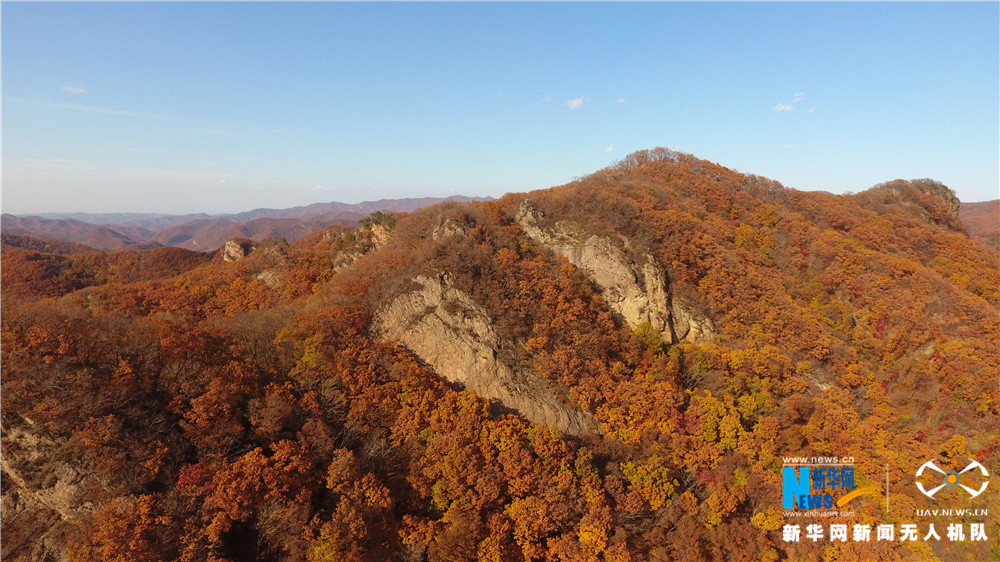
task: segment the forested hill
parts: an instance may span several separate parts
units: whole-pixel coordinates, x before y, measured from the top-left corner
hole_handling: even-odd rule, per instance
[[[634,153],[619,163],[566,185],[487,202],[443,203],[410,213],[375,213],[356,227],[331,227],[296,240],[232,241],[215,256],[175,249],[63,255],[24,243],[4,247],[2,273],[3,557],[37,559],[64,554],[79,560],[569,560],[988,559],[1000,550],[994,517],[986,541],[785,542],[780,528],[787,522],[782,509],[782,457],[853,457],[857,487],[882,486],[888,468],[892,506],[880,492],[852,500],[853,516],[823,519],[828,524],[920,524],[915,509],[1000,506],[1000,486],[991,486],[970,505],[926,499],[913,486],[913,474],[929,459],[960,470],[973,458],[995,474],[1000,466],[1000,254],[969,237],[958,215],[959,202],[947,187],[930,180],[892,181],[851,196],[799,191],[664,148]]]

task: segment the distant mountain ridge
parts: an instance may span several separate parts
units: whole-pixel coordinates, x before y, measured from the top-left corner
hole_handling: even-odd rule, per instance
[[[65,218],[55,220],[29,216],[25,217],[3,214],[0,224],[3,233],[49,240],[69,242],[103,250],[121,249],[149,239],[154,235],[153,231],[139,226],[123,225],[96,225],[73,219]]]
[[[434,197],[387,199],[354,203],[327,202],[282,209],[261,208],[239,213],[214,215],[202,213],[175,215],[151,213],[45,213],[27,216],[3,214],[0,227],[4,233],[80,244],[101,250],[113,250],[138,247],[147,248],[163,246],[173,246],[202,251],[215,250],[232,237],[240,236],[258,241],[270,237],[281,237],[291,241],[330,224],[351,224],[376,211],[410,212],[425,206],[446,201],[462,202],[493,199],[455,195],[446,198]]]
[[[435,197],[384,199],[356,203],[324,202],[287,208],[260,208],[238,213],[219,213],[215,214],[203,213],[174,214],[154,213],[39,213],[16,215],[25,217],[29,216],[52,220],[69,219],[96,225],[117,225],[138,226],[157,231],[179,224],[202,219],[226,219],[238,222],[243,222],[258,218],[301,218],[343,213],[360,213],[366,215],[376,211],[402,211],[407,212],[442,201],[464,202],[478,200],[490,201],[493,197],[472,197],[456,195],[447,197]]]
[[[984,202],[962,203],[959,210],[959,217],[966,226],[971,237],[978,240],[993,250],[1000,251],[1000,200],[993,200]]]

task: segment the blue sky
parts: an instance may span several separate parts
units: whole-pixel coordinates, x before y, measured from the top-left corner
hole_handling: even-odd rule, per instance
[[[8,212],[229,212],[312,203],[455,194],[492,195],[558,185],[606,166],[634,150],[665,146],[807,190],[856,191],[896,178],[934,178],[951,186],[965,202],[1000,198],[1000,49],[998,3],[405,3],[2,3],[3,211]]]

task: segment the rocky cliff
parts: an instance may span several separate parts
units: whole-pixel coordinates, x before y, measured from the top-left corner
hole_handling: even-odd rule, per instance
[[[231,262],[241,260],[251,253],[256,247],[256,243],[248,239],[240,238],[235,238],[227,241],[220,252],[224,261]]]
[[[60,445],[33,428],[33,424],[23,417],[25,423],[16,426],[5,422],[3,432],[4,453],[0,461],[4,484],[0,501],[4,522],[3,558],[61,561],[68,559],[63,535],[81,515],[92,510],[90,502],[82,501],[83,489],[94,484],[93,480],[69,463],[57,458]],[[17,531],[12,533],[10,522],[18,522]]]
[[[647,323],[662,334],[664,340],[672,342],[702,340],[713,338],[714,327],[708,317],[697,312],[695,304],[688,299],[672,298],[666,274],[651,255],[646,254],[637,259],[628,254],[628,239],[621,237],[616,241],[607,236],[589,234],[570,221],[556,221],[554,227],[546,228],[542,223],[543,213],[534,207],[529,200],[524,200],[514,219],[529,238],[552,251],[564,256],[596,285],[610,308],[632,328]]]
[[[552,426],[568,435],[581,435],[589,431],[597,431],[597,426],[590,413],[559,401],[554,396],[551,382],[542,380],[528,373],[516,372],[497,358],[499,346],[504,345],[492,327],[489,314],[466,293],[454,287],[446,273],[431,277],[419,276],[414,279],[412,289],[404,292],[379,310],[374,325],[375,335],[396,341],[409,349],[449,381],[461,384],[485,398],[517,411],[531,421]]]

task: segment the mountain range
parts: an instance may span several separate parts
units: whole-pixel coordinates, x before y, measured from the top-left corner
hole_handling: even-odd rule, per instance
[[[975,228],[962,220],[961,205],[951,188],[931,179],[892,180],[848,196],[800,190],[661,147],[643,151],[565,185],[484,201],[442,202],[409,212],[375,212],[353,225],[329,225],[295,239],[227,240],[219,253],[166,247],[72,254],[74,246],[5,233],[0,274],[2,323],[3,558],[33,560],[611,560],[988,560],[998,549],[996,518],[985,514],[1000,503],[1000,486],[983,484],[1000,469],[1000,253],[969,234],[989,232],[989,218]],[[933,524],[941,540],[873,540],[890,527],[898,538],[913,524],[924,538]],[[857,538],[867,529],[872,540],[833,540],[837,528]],[[967,515],[948,519],[924,514],[954,509]],[[962,487],[945,485],[945,472],[960,473]],[[997,206],[972,207],[988,217]],[[936,487],[930,497],[916,483]]]
[[[100,250],[145,249],[162,246],[172,246],[201,251],[216,250],[232,237],[243,237],[259,241],[273,236],[291,241],[330,224],[351,224],[376,211],[412,211],[421,207],[444,201],[467,201],[492,199],[461,196],[451,196],[446,198],[426,197],[422,198],[386,199],[351,204],[334,202],[280,209],[262,208],[240,213],[216,215],[201,214],[173,215],[130,213],[91,214],[87,213],[45,213],[28,216],[3,214],[0,227],[4,233],[44,239],[72,242]]]

